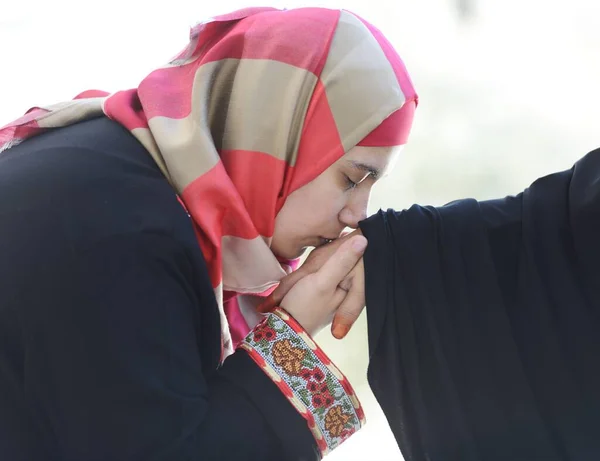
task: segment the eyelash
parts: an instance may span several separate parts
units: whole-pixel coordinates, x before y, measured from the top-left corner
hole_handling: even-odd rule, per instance
[[[358,184],[351,180],[349,176],[345,175],[345,180],[347,185],[347,189],[354,189]]]

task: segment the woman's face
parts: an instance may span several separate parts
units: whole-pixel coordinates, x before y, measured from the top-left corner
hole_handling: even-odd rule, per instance
[[[271,248],[276,255],[288,259],[300,257],[307,248],[320,246],[328,240],[336,239],[346,227],[354,229],[358,227],[358,222],[365,219],[371,190],[376,181],[389,172],[393,167],[401,147],[370,147],[356,146],[312,181],[290,194],[276,218]]]

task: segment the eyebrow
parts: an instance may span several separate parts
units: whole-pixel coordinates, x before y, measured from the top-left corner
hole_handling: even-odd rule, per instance
[[[371,175],[376,180],[381,177],[381,170],[371,165],[365,163],[354,161],[349,160],[348,162],[350,166],[363,172]]]

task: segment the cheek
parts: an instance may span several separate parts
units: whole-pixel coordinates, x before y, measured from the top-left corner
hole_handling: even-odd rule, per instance
[[[331,179],[327,181],[322,181],[313,188],[305,197],[305,201],[308,209],[313,213],[317,212],[319,213],[330,214],[336,210],[339,212],[343,207],[346,200],[349,195],[346,191]]]
[[[337,194],[332,194],[326,197],[321,197],[316,206],[320,211],[321,216],[322,215],[330,216],[334,215],[338,215],[345,205],[346,201],[344,194],[335,193]]]
[[[299,235],[319,233],[323,231],[330,231],[332,220],[337,220],[340,212],[345,206],[350,196],[335,180],[331,174],[324,174],[315,181],[291,194],[286,201],[277,219],[280,228],[285,228],[286,232]]]
[[[297,223],[298,227],[302,227],[308,230],[313,230],[321,224],[329,221],[341,211],[339,200],[331,195],[322,195],[317,197],[306,197],[293,209],[293,218]]]

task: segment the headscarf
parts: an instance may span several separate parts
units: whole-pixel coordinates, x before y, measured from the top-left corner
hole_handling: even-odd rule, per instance
[[[273,8],[249,8],[209,19],[192,28],[188,45],[167,64],[151,72],[136,88],[110,94],[94,90],[84,92],[71,101],[32,109],[23,117],[0,129],[0,152],[36,134],[104,115],[122,125],[146,148],[176,192],[193,221],[199,244],[204,255],[221,314],[225,357],[232,349],[228,315],[240,334],[250,328],[236,309],[225,314],[223,295],[268,294],[295,264],[278,260],[270,248],[276,214],[291,193],[311,181],[356,145],[391,146],[405,144],[418,98],[400,57],[377,29],[349,11],[318,8],[280,10]]]

